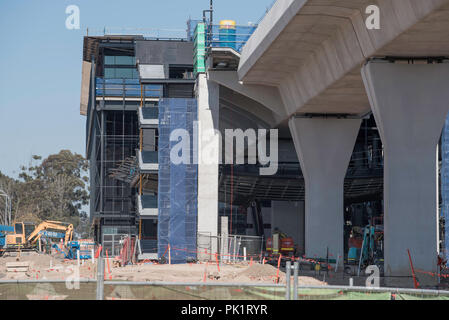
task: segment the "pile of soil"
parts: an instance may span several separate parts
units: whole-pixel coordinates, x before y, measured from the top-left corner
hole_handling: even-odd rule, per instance
[[[246,267],[242,270],[236,270],[230,273],[223,276],[223,280],[231,282],[251,283],[255,282],[274,283],[277,273],[277,269],[269,264],[262,265],[262,264],[255,263],[250,266]],[[285,281],[285,275],[281,270],[279,273],[280,282]]]

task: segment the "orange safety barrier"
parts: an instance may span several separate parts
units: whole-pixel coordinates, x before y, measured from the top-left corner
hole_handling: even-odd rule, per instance
[[[95,254],[95,258],[96,260],[99,256],[101,252],[102,248],[101,244],[98,248],[96,253]]]
[[[216,253],[215,252],[215,256],[217,267],[219,273],[220,271],[220,270],[218,258],[218,254]]]
[[[409,259],[411,267],[413,279],[414,281],[414,286],[416,290],[419,286],[419,284],[416,278],[416,277],[413,264],[412,261],[409,249],[407,249]]]
[[[280,266],[282,255],[283,254],[280,254],[278,260],[277,270],[276,279],[276,283],[279,283],[279,276]]]
[[[108,251],[106,248],[106,258],[108,270],[109,278],[111,281],[112,277],[110,267],[108,255]]]
[[[443,278],[449,278],[449,274],[444,274],[436,273],[425,271],[419,270],[415,270],[416,273],[420,273],[425,274],[432,276],[435,276]]]

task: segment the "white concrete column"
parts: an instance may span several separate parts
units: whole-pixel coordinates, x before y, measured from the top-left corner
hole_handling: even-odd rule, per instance
[[[199,237],[199,246],[205,247],[209,247],[213,254],[217,251],[218,241],[217,237],[218,233],[218,192],[220,153],[221,153],[220,146],[221,141],[219,133],[219,85],[207,79],[205,74],[199,74],[196,85],[196,93],[198,101],[198,125],[197,130],[198,134],[197,139],[198,146],[197,150],[198,154],[198,233],[212,236],[211,241],[206,243],[209,240],[204,237]]]
[[[378,61],[371,61],[362,68],[362,75],[375,118],[384,146],[384,193],[385,263],[384,268],[387,276],[411,276],[411,271],[407,250],[409,248],[415,269],[431,272],[437,272],[438,232],[438,189],[436,149],[449,108],[449,64],[397,64]],[[418,274],[422,281],[424,274]]]
[[[361,119],[313,118],[293,118],[288,122],[305,181],[305,255],[310,258],[325,258],[328,249],[331,258],[335,258],[339,255],[343,255],[344,208],[344,179],[361,123]]]

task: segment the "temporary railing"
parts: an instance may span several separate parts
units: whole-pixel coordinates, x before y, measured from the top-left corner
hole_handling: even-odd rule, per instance
[[[209,26],[208,33],[206,37],[206,46],[209,48],[219,47],[224,48],[230,48],[240,52],[257,27],[256,25],[246,26],[236,26],[231,29],[226,29],[222,26],[218,25]]]

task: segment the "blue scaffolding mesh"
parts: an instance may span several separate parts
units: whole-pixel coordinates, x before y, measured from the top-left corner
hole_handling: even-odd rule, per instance
[[[191,151],[193,144],[193,125],[197,118],[197,104],[196,99],[165,98],[160,101],[159,108],[159,175],[158,198],[159,209],[158,234],[158,253],[159,259],[163,256],[168,257],[167,252],[168,245],[170,245],[171,263],[184,263],[190,258],[196,259],[197,202],[197,165],[193,163],[193,155],[189,154],[190,164],[173,164],[170,160],[170,151],[177,141],[171,142],[170,135],[173,130],[184,129],[189,133]]]
[[[441,190],[442,202],[441,213],[445,220],[444,253],[449,262],[449,252],[448,248],[449,244],[449,117],[448,115],[445,125],[443,129],[442,138],[442,147],[441,145],[442,153],[441,181]]]

